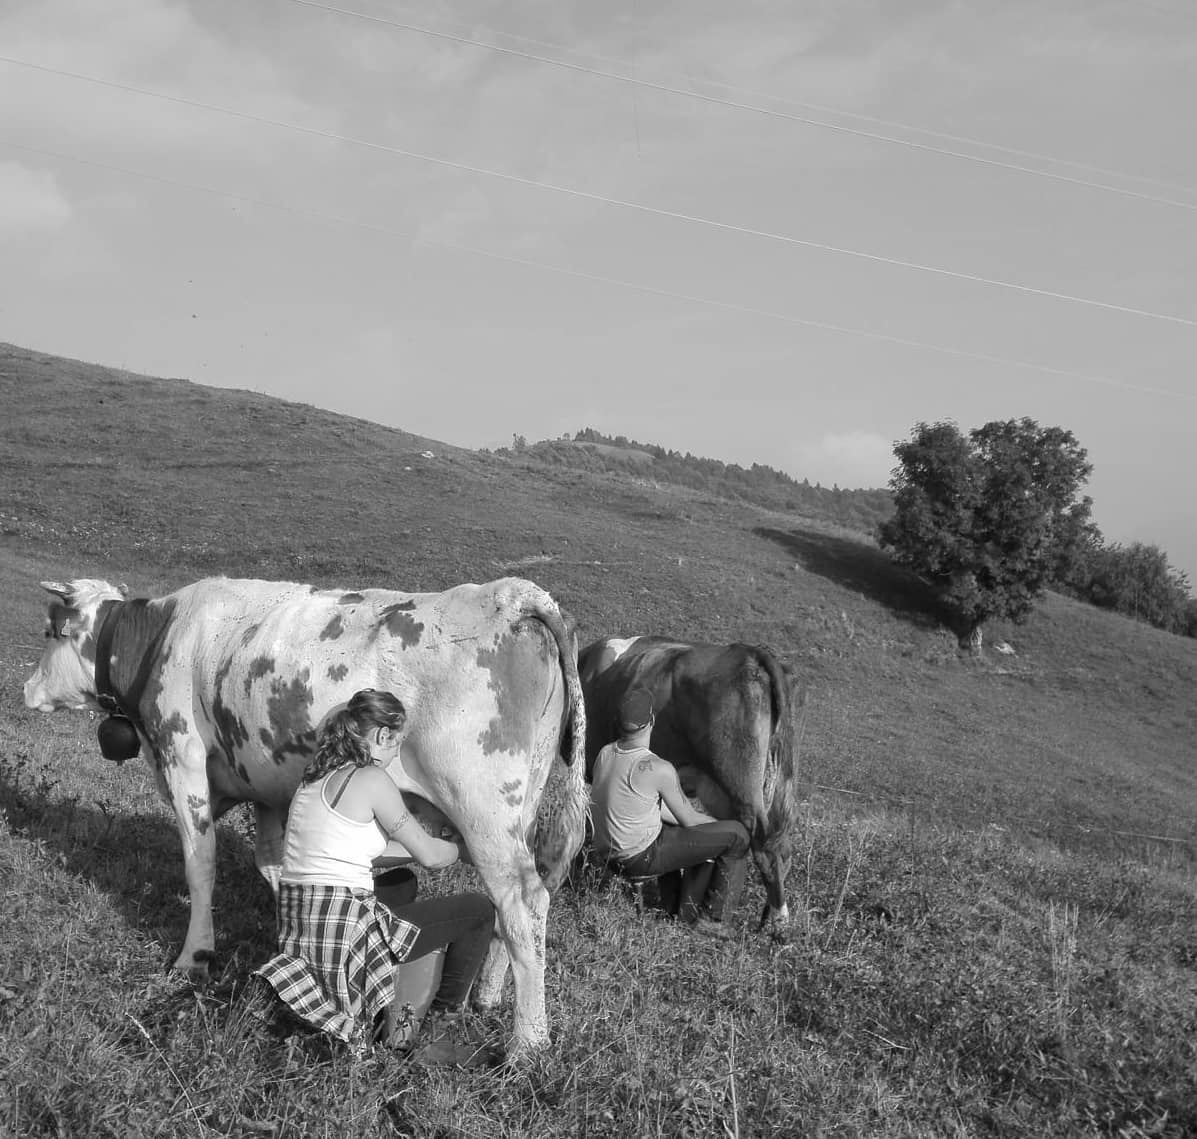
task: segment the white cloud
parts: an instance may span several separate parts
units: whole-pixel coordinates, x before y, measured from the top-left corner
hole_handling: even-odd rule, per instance
[[[72,206],[50,172],[42,170],[33,170],[13,162],[0,162],[0,239],[23,236],[32,232],[54,230],[64,227],[72,218]]]
[[[476,188],[469,188],[443,203],[439,213],[421,220],[416,241],[434,243],[469,243],[487,229],[492,216],[490,204],[485,194]]]
[[[893,441],[875,433],[862,430],[853,430],[842,433],[827,433],[815,443],[800,450],[798,469],[803,476],[826,485],[834,484],[847,488],[885,486],[888,482],[890,470],[897,464],[893,452]]]
[[[234,7],[222,9],[223,17],[203,22],[179,0],[117,0],[99,6],[87,0],[43,0],[0,10],[0,38],[6,53],[31,65],[0,67],[0,104],[21,109],[12,124],[30,142],[76,152],[81,144],[103,151],[107,160],[118,154],[145,152],[160,160],[171,153],[192,157],[214,154],[262,155],[265,146],[280,144],[278,132],[224,115],[170,101],[170,96],[266,117],[328,129],[336,120],[313,106],[297,90],[303,78],[287,69],[295,61],[296,45],[250,38]],[[159,92],[167,98],[155,98],[141,91]],[[96,84],[73,76],[94,77]]]

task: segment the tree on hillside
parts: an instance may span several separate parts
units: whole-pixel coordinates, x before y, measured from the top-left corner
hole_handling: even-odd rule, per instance
[[[1191,600],[1187,575],[1170,565],[1166,553],[1157,546],[1135,542],[1126,547],[1118,544],[1101,547],[1092,552],[1085,565],[1086,578],[1085,588],[1081,595],[1094,604],[1149,623],[1160,629],[1189,635]]]
[[[1077,497],[1092,468],[1073,434],[1059,427],[1041,428],[1034,420],[1025,419],[991,422],[964,435],[953,422],[917,423],[909,440],[895,444],[894,452],[900,463],[889,480],[896,507],[893,517],[879,526],[879,541],[900,564],[906,565],[932,584],[952,616],[960,644],[979,651],[983,622],[996,616],[1023,621],[1046,586],[1091,538],[1090,499]]]

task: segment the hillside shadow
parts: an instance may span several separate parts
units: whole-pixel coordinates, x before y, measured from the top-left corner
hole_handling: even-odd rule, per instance
[[[920,628],[935,629],[944,626],[951,627],[950,615],[932,590],[913,573],[897,565],[881,550],[857,541],[810,530],[798,529],[786,531],[765,527],[756,527],[754,533],[779,545],[797,560],[802,569],[862,595],[889,609],[894,615]]]
[[[31,780],[22,771],[0,766],[0,811],[6,816],[10,834],[36,843],[59,868],[107,896],[127,926],[163,949],[162,969],[169,969],[186,936],[190,910],[179,834],[171,819],[157,814],[116,812],[102,803],[93,804],[62,796],[44,777]],[[262,961],[273,951],[273,901],[266,883],[256,871],[250,844],[229,826],[217,824],[217,878],[214,903],[217,945],[213,976],[231,959]]]

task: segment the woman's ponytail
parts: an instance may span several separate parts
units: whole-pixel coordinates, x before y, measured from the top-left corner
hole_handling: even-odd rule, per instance
[[[379,727],[400,731],[406,722],[406,711],[401,701],[391,693],[366,689],[356,692],[345,706],[329,716],[320,730],[315,754],[304,771],[302,783],[311,783],[339,767],[351,763],[358,767],[367,766],[372,762],[368,741],[369,733]]]

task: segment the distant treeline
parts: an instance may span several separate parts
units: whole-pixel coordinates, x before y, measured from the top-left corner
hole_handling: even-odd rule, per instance
[[[826,522],[875,538],[879,524],[894,514],[893,496],[888,488],[847,490],[794,479],[782,471],[756,463],[747,468],[628,439],[624,435],[608,436],[589,427],[568,436],[529,444],[523,436],[515,435],[512,448],[500,448],[498,452],[519,454],[548,464],[600,472],[624,473],[647,478]],[[1169,565],[1166,553],[1156,546],[1107,544],[1096,526],[1089,524],[1083,540],[1062,559],[1052,587],[1075,598],[1177,634],[1197,637],[1197,601],[1191,597],[1187,575]]]
[[[608,436],[586,427],[573,436],[529,444],[523,436],[515,435],[512,448],[500,450],[521,454],[545,463],[598,472],[626,473],[692,489],[723,498],[746,501],[770,509],[799,514],[872,536],[879,522],[893,513],[892,497],[887,489],[846,490],[797,480],[777,469],[754,463],[750,468],[666,449],[658,445],[635,442],[621,435]]]
[[[1197,638],[1197,600],[1191,596],[1187,575],[1169,564],[1166,553],[1157,546],[1138,543],[1127,545],[1107,544],[1094,526],[1089,538],[1062,569],[1055,584],[1056,589],[1099,607],[1131,617],[1172,633]]]

